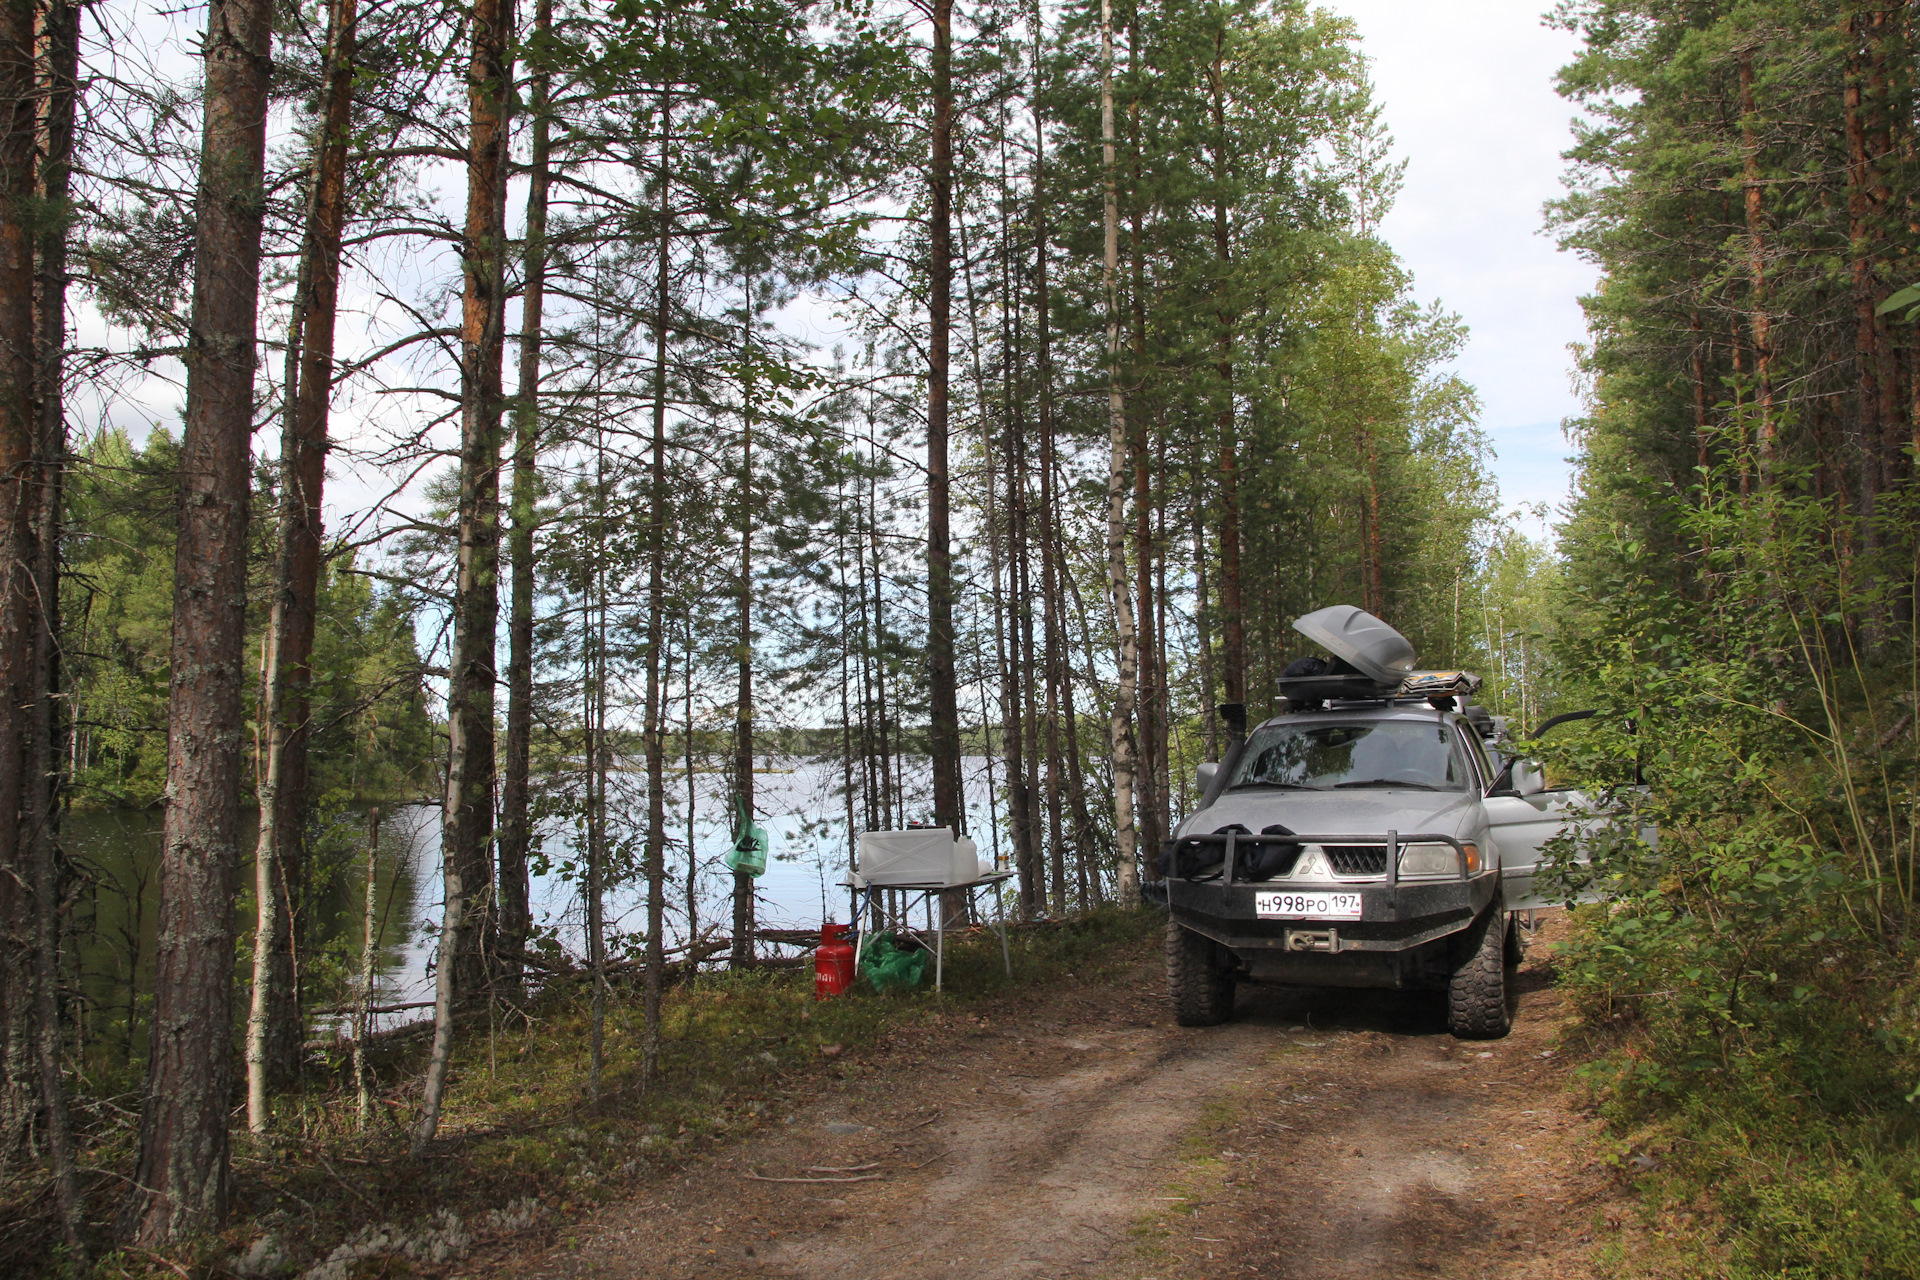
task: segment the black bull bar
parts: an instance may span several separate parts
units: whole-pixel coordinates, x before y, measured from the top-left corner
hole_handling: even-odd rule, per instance
[[[1230,831],[1185,837],[1167,843],[1166,874],[1168,879],[1216,881],[1229,887],[1237,883],[1265,883],[1261,880],[1236,880],[1238,857],[1241,848],[1292,847],[1298,852],[1308,845],[1343,847],[1382,847],[1385,851],[1384,875],[1389,889],[1398,886],[1400,852],[1405,846],[1417,844],[1443,844],[1451,847],[1456,856],[1459,881],[1468,880],[1485,868],[1470,869],[1465,844],[1455,837],[1430,833],[1404,835],[1390,829],[1382,835],[1354,834],[1323,835],[1308,833],[1247,833]],[[1214,848],[1219,847],[1221,872],[1203,877],[1177,874],[1189,854],[1200,855],[1191,865],[1210,868],[1215,861],[1204,856]],[[1421,877],[1421,883],[1434,883],[1434,877]]]

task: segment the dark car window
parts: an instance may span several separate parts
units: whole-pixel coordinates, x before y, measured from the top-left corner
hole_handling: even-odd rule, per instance
[[[1380,788],[1384,789],[1467,790],[1472,782],[1470,767],[1450,725],[1429,721],[1378,721],[1369,723],[1278,725],[1261,728],[1249,739],[1229,784],[1229,789],[1265,787],[1295,789]]]

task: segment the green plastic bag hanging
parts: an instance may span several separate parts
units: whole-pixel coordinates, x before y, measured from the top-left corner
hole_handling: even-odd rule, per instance
[[[893,933],[881,932],[868,939],[861,953],[860,971],[880,993],[896,989],[910,989],[924,982],[930,954],[923,949],[903,950],[895,946]]]
[[[723,858],[724,864],[731,870],[758,877],[766,871],[770,842],[765,829],[751,819],[747,812],[743,801],[735,797],[740,819],[739,833],[733,846]]]

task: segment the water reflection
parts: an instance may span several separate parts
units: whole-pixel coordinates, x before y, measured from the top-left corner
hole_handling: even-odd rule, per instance
[[[161,832],[159,811],[95,810],[68,814],[62,840],[88,878],[75,909],[79,1046],[96,1067],[128,1068],[143,1058],[149,1026]],[[849,919],[849,895],[841,883],[850,862],[843,765],[806,760],[772,760],[756,776],[756,809],[773,842],[773,858],[756,886],[759,922],[766,928],[815,928],[824,920]],[[384,807],[375,866],[377,962],[375,1005],[405,1005],[432,999],[431,965],[440,913],[440,811],[435,803]],[[732,799],[726,774],[715,772],[683,771],[671,773],[666,787],[669,879],[666,916],[670,947],[700,935],[728,932],[732,877],[721,861],[732,840]],[[358,973],[365,896],[367,814],[343,811],[315,843],[320,886],[305,933],[313,953],[300,961],[315,1005],[349,997]],[[529,895],[536,923],[572,956],[584,951],[575,828],[559,823],[543,829]],[[609,781],[609,838],[629,868],[636,866],[647,814],[644,773],[626,769]],[[611,956],[637,951],[644,928],[645,886],[630,874],[609,886],[606,911]],[[986,758],[968,757],[964,771],[969,826],[984,855],[1005,859],[1005,839],[992,811]],[[250,856],[241,874],[235,921],[243,955],[235,982],[246,983],[254,913]],[[907,813],[924,812],[931,779],[925,759],[902,763]],[[375,1016],[376,1028],[425,1017],[420,1009]],[[243,847],[249,849],[257,818],[251,809],[242,814]]]
[[[150,1022],[163,815],[157,810],[74,810],[62,820],[62,843],[84,878],[73,912],[72,988],[77,989],[76,1032],[85,1060],[97,1068],[126,1068],[144,1057]],[[321,1002],[345,996],[347,977],[357,972],[363,932],[368,815],[347,810],[319,834],[313,852],[318,892],[306,909],[312,914],[302,934],[309,953],[296,957],[314,997]],[[376,1003],[391,1002],[421,915],[419,868],[424,834],[438,834],[433,807],[401,806],[385,814],[375,860],[377,966]],[[243,959],[235,978],[243,984],[250,975],[251,937],[255,914],[250,857],[241,871],[234,921]],[[242,845],[247,849],[257,828],[257,809],[242,811]]]

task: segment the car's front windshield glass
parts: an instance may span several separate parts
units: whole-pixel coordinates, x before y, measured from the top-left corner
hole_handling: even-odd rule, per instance
[[[1465,791],[1471,773],[1455,738],[1445,724],[1404,720],[1363,723],[1280,725],[1259,729],[1248,742],[1230,780],[1229,790],[1261,788],[1323,790],[1361,788]]]

